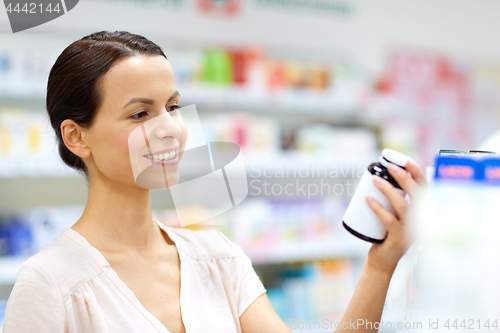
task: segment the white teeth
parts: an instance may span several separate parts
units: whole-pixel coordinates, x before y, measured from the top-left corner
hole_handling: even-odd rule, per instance
[[[176,157],[176,151],[173,151],[169,153],[159,154],[149,155],[145,155],[143,156],[150,159],[161,160],[168,160],[172,159]]]

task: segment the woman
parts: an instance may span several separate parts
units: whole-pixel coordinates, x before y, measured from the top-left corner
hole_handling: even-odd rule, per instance
[[[128,140],[134,129],[157,117],[164,117],[162,123],[145,134],[151,151],[176,151],[168,158],[181,159],[187,139],[187,130],[178,109],[180,96],[176,89],[172,68],[162,51],[157,45],[143,37],[125,32],[107,32],[103,31],[86,36],[67,47],[59,57],[50,72],[47,93],[47,109],[58,139],[60,156],[67,165],[85,173],[89,184],[88,200],[83,214],[77,222],[22,265],[6,308],[4,333],[53,332],[214,332],[277,333],[290,331],[273,309],[248,257],[220,232],[212,230],[196,231],[170,228],[152,220],[150,190],[137,185],[130,161]],[[353,329],[348,323],[361,319],[372,322],[379,322],[390,279],[398,261],[409,246],[406,222],[407,202],[385,180],[378,178],[376,184],[394,206],[397,216],[390,214],[371,198],[366,201],[388,229],[387,239],[381,244],[372,246],[354,295],[342,319],[346,324],[339,331]],[[411,194],[417,186],[425,181],[420,168],[412,161],[406,166],[411,176],[396,166],[389,171],[405,191]],[[160,163],[165,172],[174,180],[178,163]]]

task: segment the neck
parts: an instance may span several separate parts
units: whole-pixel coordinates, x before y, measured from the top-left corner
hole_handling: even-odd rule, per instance
[[[71,227],[81,234],[95,247],[101,251],[117,253],[134,253],[146,256],[152,255],[160,244],[164,241],[161,230],[153,220],[151,209],[150,190],[141,188],[135,185],[119,183],[106,179],[90,179],[87,203],[84,212],[79,220]]]

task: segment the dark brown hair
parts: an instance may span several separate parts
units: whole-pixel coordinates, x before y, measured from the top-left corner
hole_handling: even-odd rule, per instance
[[[84,37],[68,46],[59,56],[50,71],[47,88],[46,105],[52,126],[55,130],[59,147],[59,153],[62,159],[67,165],[88,176],[88,171],[87,167],[81,158],[74,154],[67,148],[62,139],[60,125],[66,119],[72,119],[78,124],[87,128],[92,125],[96,112],[102,101],[102,96],[100,89],[99,80],[113,65],[118,60],[136,55],[161,55],[167,58],[158,45],[142,36],[124,31],[100,31]]]

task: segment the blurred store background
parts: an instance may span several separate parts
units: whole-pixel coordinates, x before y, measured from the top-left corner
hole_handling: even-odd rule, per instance
[[[342,217],[363,169],[377,159],[381,148],[392,148],[411,156],[423,167],[431,166],[439,149],[498,149],[494,139],[484,144],[500,127],[500,2],[488,0],[465,1],[327,0],[111,0],[103,1],[83,0],[71,11],[53,21],[27,31],[11,34],[6,12],[0,11],[0,320],[20,264],[78,220],[85,204],[87,187],[84,178],[64,165],[60,160],[45,109],[46,82],[51,65],[66,46],[85,35],[102,30],[125,30],[143,35],[161,45],[173,67],[182,106],[196,105],[208,141],[233,141],[241,147],[248,172],[249,196],[238,207],[207,222],[240,245],[251,258],[277,312],[285,322],[339,320],[352,294],[370,246],[348,234],[341,226]],[[411,313],[414,288],[414,252],[411,248],[392,280],[383,318],[400,320]],[[168,191],[152,191],[154,217],[165,224],[176,225],[176,214]],[[204,224],[192,224],[190,229],[205,228]],[[282,189],[291,183],[288,193]]]

